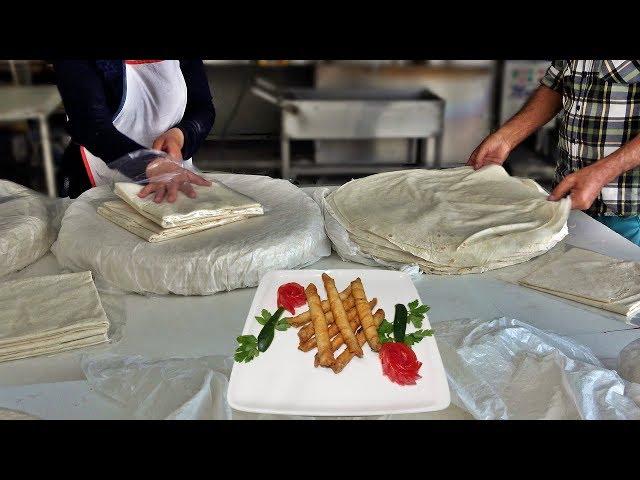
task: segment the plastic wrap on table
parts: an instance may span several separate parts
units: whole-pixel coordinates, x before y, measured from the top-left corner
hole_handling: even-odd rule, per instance
[[[94,188],[82,194],[66,211],[58,237],[51,249],[62,266],[73,271],[91,270],[96,278],[103,278],[108,284],[125,291],[162,294],[203,295],[257,285],[264,274],[272,270],[303,268],[330,254],[330,244],[324,230],[324,224],[319,207],[309,196],[287,181],[257,175],[207,174],[207,178],[224,185],[253,199],[263,207],[265,214],[160,243],[150,243],[97,214],[97,205],[116,198],[109,186]]]
[[[198,358],[174,358],[163,360],[148,360],[140,356],[121,356],[110,354],[82,358],[81,366],[89,384],[98,392],[117,402],[132,413],[135,418],[159,420],[218,420],[231,418],[231,411],[226,402],[226,393],[231,365],[228,358],[221,356],[213,356]]]
[[[477,419],[640,419],[640,406],[635,402],[632,393],[640,386],[626,381],[614,371],[605,368],[588,347],[582,345],[569,338],[545,332],[523,322],[503,317],[491,320],[464,319],[439,322],[433,326],[447,375],[452,396],[452,403],[468,411]]]
[[[47,253],[56,236],[60,216],[67,204],[64,200],[49,198],[25,187],[6,180],[0,180],[0,277],[17,271],[31,264]]]

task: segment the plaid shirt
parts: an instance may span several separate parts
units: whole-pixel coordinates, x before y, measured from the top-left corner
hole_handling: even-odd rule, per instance
[[[555,184],[559,183],[564,177],[612,153],[640,133],[640,60],[555,60],[549,68],[540,83],[563,94],[563,109],[560,115],[559,148],[560,157],[556,170]],[[587,213],[624,216],[640,215],[640,166],[624,173],[612,182],[605,186]]]

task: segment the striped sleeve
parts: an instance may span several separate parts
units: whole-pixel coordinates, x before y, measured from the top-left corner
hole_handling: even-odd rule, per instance
[[[562,84],[563,78],[562,73],[565,67],[566,61],[564,60],[553,60],[551,64],[547,70],[540,83],[545,86],[552,89],[557,92],[562,92]]]

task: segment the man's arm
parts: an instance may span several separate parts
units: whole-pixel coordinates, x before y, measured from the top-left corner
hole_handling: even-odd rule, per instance
[[[541,84],[534,92],[522,108],[509,120],[499,129],[502,135],[513,149],[537,130],[554,118],[562,108],[562,94]]]
[[[603,187],[625,172],[634,168],[640,166],[640,135],[639,135],[606,157],[565,177],[556,187],[549,196],[549,200],[557,201],[570,194],[573,209],[582,210],[588,209],[598,196]]]
[[[496,132],[488,136],[472,153],[467,163],[477,169],[485,165],[493,163],[501,165],[506,159],[511,151],[524,140],[554,117],[562,109],[562,95],[558,89],[551,88],[545,85],[541,85],[534,92],[522,108]]]

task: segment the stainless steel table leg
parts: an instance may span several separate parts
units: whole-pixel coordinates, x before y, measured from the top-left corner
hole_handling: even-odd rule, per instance
[[[52,149],[49,128],[46,116],[40,115],[38,118],[42,148],[45,175],[47,190],[49,197],[55,198],[57,195],[54,173],[54,169]]]
[[[435,142],[434,145],[434,168],[441,168],[442,162],[442,149],[443,135],[444,134],[440,133],[434,137]]]
[[[421,156],[420,161],[421,165],[425,168],[429,168],[428,152],[429,148],[429,137],[425,138],[416,139],[417,142],[419,142],[420,156]]]
[[[291,165],[290,152],[290,142],[288,137],[281,137],[281,177],[288,180],[290,177],[290,169]]]

